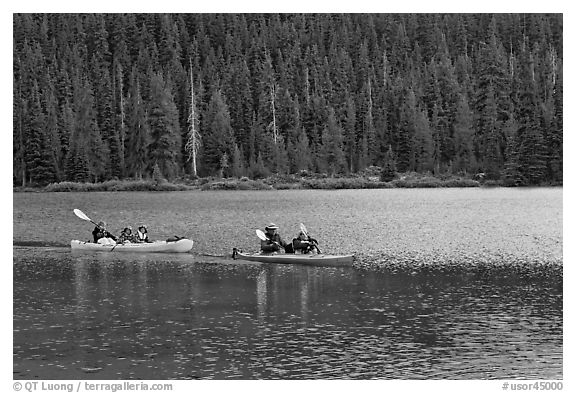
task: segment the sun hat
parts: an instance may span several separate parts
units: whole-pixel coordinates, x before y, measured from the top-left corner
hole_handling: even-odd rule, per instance
[[[269,225],[264,228],[267,230],[277,229],[279,228],[276,224],[272,223],[269,224]]]

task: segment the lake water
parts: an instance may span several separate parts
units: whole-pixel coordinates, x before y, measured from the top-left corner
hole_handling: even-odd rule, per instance
[[[563,361],[562,188],[538,189],[466,189],[216,192],[130,193],[14,193],[14,357],[13,370],[15,379],[375,379],[561,379]],[[233,246],[255,251],[259,243],[254,231],[273,221],[289,241],[298,231],[299,222],[304,222],[325,253],[355,253],[353,268],[325,268],[291,265],[271,265],[233,261],[230,255]],[[186,235],[196,241],[191,255],[91,253],[70,252],[70,239],[88,240],[93,226],[77,218],[71,209],[79,208],[94,220],[105,220],[114,232],[126,225],[147,224],[152,238],[161,239],[174,235]]]

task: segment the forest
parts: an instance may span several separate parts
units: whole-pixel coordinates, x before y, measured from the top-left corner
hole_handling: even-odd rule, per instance
[[[97,183],[112,179],[146,179],[155,176],[173,180],[214,176],[259,179],[275,174],[320,173],[330,176],[350,176],[371,167],[379,167],[392,178],[398,173],[411,172],[439,175],[480,176],[517,185],[563,184],[563,23],[562,14],[13,14],[13,186],[41,186],[64,181]]]

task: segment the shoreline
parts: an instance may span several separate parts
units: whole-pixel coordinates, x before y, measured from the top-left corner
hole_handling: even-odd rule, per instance
[[[318,190],[357,189],[427,188],[454,188],[523,187],[513,184],[509,184],[502,180],[478,180],[467,177],[450,175],[444,176],[436,176],[414,173],[399,174],[395,179],[388,181],[382,181],[376,176],[338,176],[330,177],[326,175],[277,175],[255,180],[246,177],[238,178],[222,178],[212,177],[192,179],[182,178],[173,181],[161,180],[112,180],[96,183],[63,182],[53,183],[43,187],[13,187],[13,192],[103,192],[126,191],[185,191],[198,190],[202,191],[215,190],[267,190],[314,189]],[[564,185],[548,183],[532,187],[561,187]]]

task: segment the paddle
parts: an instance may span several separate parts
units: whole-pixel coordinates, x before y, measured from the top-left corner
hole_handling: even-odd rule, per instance
[[[318,247],[318,242],[314,239],[310,238],[308,233],[307,229],[303,223],[300,223],[300,229],[309,239],[314,245],[316,248],[319,254],[322,254],[321,250]]]
[[[265,234],[262,230],[258,229],[256,229],[256,233],[259,239],[263,241],[269,241],[269,240],[281,247],[284,248],[284,247],[277,242],[267,238]]]
[[[90,222],[96,226],[101,229],[105,229],[101,227],[98,224],[88,217],[85,213],[78,209],[74,209],[74,214],[81,219]]]

